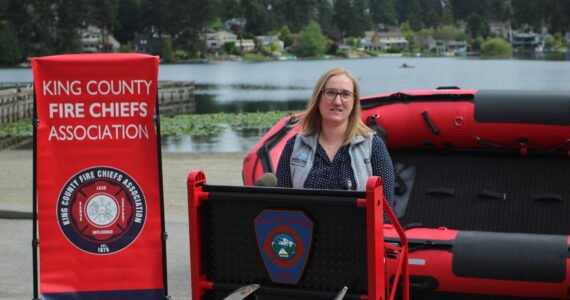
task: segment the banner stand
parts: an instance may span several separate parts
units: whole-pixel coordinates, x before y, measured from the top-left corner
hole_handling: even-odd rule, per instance
[[[172,298],[168,295],[167,264],[167,250],[166,243],[168,236],[165,226],[164,200],[163,179],[162,159],[161,142],[161,137],[160,118],[159,107],[158,88],[157,86],[156,100],[154,122],[155,122],[157,139],[158,166],[159,180],[160,205],[161,211],[161,225],[162,237],[161,235],[162,243],[162,255],[164,294],[165,294],[164,299],[168,300]]]
[[[157,243],[159,238],[161,244],[160,248],[162,253],[161,253],[161,257],[155,256],[155,260],[151,264],[154,264],[154,266],[145,264],[147,268],[155,268],[155,271],[162,270],[162,278],[156,276],[154,278],[145,274],[155,274],[159,272],[150,272],[150,273],[140,272],[136,274],[143,280],[144,284],[141,284],[141,280],[136,281],[138,288],[129,288],[131,286],[118,283],[116,281],[119,276],[120,278],[128,278],[123,275],[116,275],[117,273],[111,273],[110,278],[112,278],[101,283],[112,286],[107,291],[106,289],[100,289],[100,290],[95,289],[95,290],[88,289],[79,289],[79,290],[68,289],[68,290],[63,289],[61,292],[55,289],[55,293],[53,287],[50,285],[51,290],[49,290],[47,293],[45,291],[46,286],[44,279],[41,279],[48,268],[44,268],[44,261],[48,256],[44,256],[44,250],[54,248],[54,246],[59,247],[59,245],[63,245],[63,247],[69,247],[69,245],[56,241],[57,244],[54,244],[54,239],[50,237],[48,240],[43,235],[48,227],[59,224],[50,219],[47,221],[41,217],[46,215],[45,203],[43,205],[41,201],[45,194],[42,194],[45,190],[45,179],[42,177],[42,172],[46,172],[43,152],[46,145],[44,139],[41,139],[46,137],[42,135],[47,135],[44,126],[55,123],[51,123],[52,119],[50,114],[47,123],[44,123],[44,114],[46,114],[45,102],[38,103],[38,97],[41,101],[45,100],[46,94],[50,96],[60,96],[65,93],[69,97],[65,99],[73,99],[73,97],[77,97],[79,93],[75,93],[73,85],[76,84],[76,88],[79,84],[85,84],[86,81],[81,81],[74,78],[74,81],[60,81],[64,83],[58,83],[57,87],[54,81],[41,81],[42,83],[34,78],[33,111],[34,111],[32,125],[33,125],[32,139],[33,139],[32,149],[33,148],[33,165],[32,165],[33,179],[32,180],[32,240],[31,240],[31,246],[32,246],[32,263],[33,263],[32,277],[33,276],[33,297],[31,298],[32,300],[44,299],[44,296],[47,297],[46,299],[60,299],[55,297],[64,297],[61,299],[67,299],[65,297],[77,297],[79,296],[86,299],[96,299],[92,297],[111,297],[107,299],[165,299],[166,300],[172,299],[168,292],[167,253],[166,253],[167,246],[166,241],[168,236],[166,231],[164,204],[163,170],[162,170],[162,149],[161,150],[160,111],[159,111],[158,82],[157,82],[157,77],[152,77],[152,70],[147,70],[146,73],[138,73],[133,77],[132,73],[128,73],[131,77],[126,77],[131,79],[131,82],[138,83],[139,90],[124,90],[130,92],[131,95],[144,96],[144,89],[141,89],[141,81],[144,84],[148,82],[143,80],[149,74],[151,79],[146,87],[147,89],[152,87],[149,85],[156,84],[155,99],[147,97],[153,94],[146,94],[147,102],[137,100],[129,103],[149,103],[149,106],[152,107],[152,104],[154,101],[154,114],[151,120],[147,119],[148,128],[151,130],[153,124],[156,131],[154,135],[156,139],[156,153],[153,155],[151,154],[153,151],[147,152],[150,155],[149,158],[155,157],[158,160],[154,168],[151,167],[153,164],[148,166],[155,170],[152,172],[147,174],[154,173],[156,177],[154,189],[152,184],[149,185],[149,178],[153,178],[148,176],[141,181],[146,182],[147,187],[150,187],[150,191],[149,194],[145,195],[149,197],[150,200],[153,197],[153,191],[154,190],[154,233],[152,233],[149,238],[149,233],[146,234],[147,236],[143,243],[149,244],[152,240]],[[151,215],[147,215],[147,205],[152,205],[144,201],[146,201],[144,192],[144,186],[142,188],[138,185],[137,180],[128,176],[128,174],[117,173],[115,169],[106,167],[106,160],[105,156],[99,156],[99,162],[94,165],[104,165],[101,167],[103,171],[109,172],[108,169],[116,173],[106,173],[111,175],[101,175],[101,177],[94,178],[98,184],[101,182],[103,183],[100,186],[104,188],[119,186],[117,188],[122,188],[118,191],[124,194],[126,198],[122,198],[124,200],[131,201],[131,207],[128,207],[129,203],[127,202],[127,206],[121,206],[125,215],[125,209],[131,209],[131,211],[126,211],[126,213],[132,213],[130,222],[143,225],[138,225],[141,231],[144,226],[145,232],[150,232],[146,230],[152,230],[152,226],[151,229],[148,229],[152,221],[150,221]],[[66,65],[63,63],[81,61],[82,58],[85,57],[92,63],[98,59],[107,58],[96,54],[88,56],[80,54],[65,56],[53,56],[54,57],[38,58],[34,66],[34,72],[38,70],[38,61],[42,61],[53,64],[54,62],[59,63],[60,60],[64,66],[71,68],[78,66],[76,64],[68,64]],[[109,56],[109,61],[120,62],[117,58],[124,59],[125,64],[137,63],[141,58],[152,67],[152,59],[146,59],[146,57],[142,55],[124,55],[123,54],[117,54],[113,56]],[[97,276],[92,274],[97,274],[92,272],[81,273],[85,282],[96,282]],[[122,260],[110,256],[101,256],[102,259],[106,260],[107,265],[121,264]],[[120,247],[128,247],[129,244],[126,243],[131,243],[127,241],[122,244],[112,245],[117,247],[111,249],[121,253],[119,255],[125,256],[124,252],[121,251],[123,249],[115,250]],[[81,253],[88,252],[92,254],[97,254],[90,251],[94,251],[94,250],[86,250],[77,246],[77,244],[74,244],[78,248],[71,248],[81,255],[85,255]],[[145,108],[146,106],[135,106],[134,112],[138,112],[140,116],[144,117]],[[82,116],[76,115],[76,119],[73,119],[71,121],[76,121],[78,118],[83,118],[83,114],[87,115],[87,110],[82,108],[75,113]],[[87,176],[85,180],[78,177],[84,174],[77,175],[77,172],[74,179],[79,178],[79,181],[86,182],[94,177],[88,178],[88,175],[92,173],[84,173]],[[100,73],[96,73],[95,79],[89,78],[94,83],[97,78],[100,82],[107,82],[100,79],[101,77]],[[36,84],[43,84],[43,94],[39,97],[39,90],[42,86],[37,87]],[[119,174],[119,179],[112,181],[112,177],[104,177]],[[96,264],[90,266],[91,270],[99,270],[99,266]],[[111,180],[116,186],[105,185],[107,181],[104,180]],[[40,235],[42,235],[42,245],[47,245],[47,248],[40,248]],[[135,231],[134,234],[130,233],[135,239],[139,238],[139,233]],[[51,272],[54,268],[53,261],[49,260],[51,264],[48,266]],[[55,136],[56,142],[60,137],[54,134],[59,134],[60,132],[49,132]],[[101,96],[101,95],[106,96],[109,93],[104,90],[97,95]],[[68,184],[67,188],[71,186],[75,189],[77,183],[67,183]],[[135,250],[138,251],[138,254],[146,252],[141,247]],[[156,73],[158,69],[158,59],[156,59],[156,65],[153,66]],[[61,84],[72,84],[71,88],[68,86],[61,87]],[[119,102],[116,102],[116,106],[109,106],[118,109]],[[150,289],[143,286],[144,284],[151,285]],[[107,223],[95,224],[100,226],[107,225]],[[157,282],[161,282],[162,287],[158,287]],[[95,104],[94,107],[102,107],[99,104]],[[147,226],[144,225],[147,220],[147,217],[149,218]],[[141,217],[138,214],[140,212],[145,214]],[[103,246],[107,247],[106,250],[108,252],[109,248],[104,243]],[[71,71],[71,74],[75,74],[73,72],[82,72],[82,71]],[[87,99],[90,95],[92,99],[94,94],[87,95]],[[156,219],[157,215],[160,216],[160,221]],[[109,160],[109,165],[112,165],[112,160]],[[138,216],[135,217],[135,208]],[[128,272],[129,269],[126,269],[127,271],[122,271],[123,273]],[[147,135],[147,141],[149,136],[152,137],[153,135]],[[58,200],[58,205],[63,202]],[[118,135],[118,131],[112,131]],[[78,207],[84,207],[80,203]],[[160,228],[158,228],[158,222],[160,222]],[[52,186],[51,182],[48,183],[49,186]],[[118,229],[127,228],[123,226]],[[61,137],[62,140],[65,140],[65,137]],[[159,263],[162,263],[162,266],[158,266]],[[71,273],[68,270],[66,275]],[[89,103],[89,102],[79,102],[79,103]],[[118,192],[112,195],[118,195]],[[106,197],[112,199],[112,196]],[[120,240],[112,241],[112,242],[121,241]],[[115,69],[117,65],[113,65]],[[94,84],[91,85],[93,88],[95,85]],[[46,93],[45,90],[48,89],[48,92]],[[93,135],[93,137],[97,137],[97,135]],[[65,217],[67,217],[67,213],[65,213]],[[104,268],[100,272],[104,272]],[[66,100],[71,103],[71,100]],[[56,109],[61,109],[56,106]],[[112,123],[111,126],[116,126]],[[132,266],[127,264],[127,267]],[[100,230],[99,228],[93,230]],[[152,83],[153,79],[155,83]],[[61,111],[53,110],[57,112]],[[63,131],[61,131],[61,134],[63,134]],[[123,133],[123,137],[126,135]],[[78,167],[80,170],[82,167]],[[142,208],[140,206],[142,202]],[[45,292],[47,296],[44,295]]]
[[[32,300],[39,300],[38,279],[38,252],[39,242],[37,234],[37,218],[38,220],[37,211],[37,178],[36,174],[37,166],[37,128],[39,121],[37,110],[36,95],[35,89],[34,87],[33,96],[33,116],[32,120],[33,130],[33,174],[32,203],[33,207],[32,210],[32,214],[33,237],[31,242],[33,259],[33,296]]]

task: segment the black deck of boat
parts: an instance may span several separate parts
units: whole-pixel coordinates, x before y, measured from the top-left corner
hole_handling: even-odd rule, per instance
[[[525,158],[515,154],[458,153],[427,151],[401,151],[392,150],[391,155],[394,162],[414,166],[416,170],[412,192],[404,214],[400,219],[403,225],[420,223],[425,227],[446,227],[450,229],[482,231],[557,234],[570,235],[570,158],[563,156],[547,156],[531,155]],[[505,194],[506,199],[491,196]]]

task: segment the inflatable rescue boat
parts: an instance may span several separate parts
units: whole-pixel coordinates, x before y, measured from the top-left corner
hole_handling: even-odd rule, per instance
[[[534,298],[570,298],[570,93],[552,92],[451,89],[405,91],[368,97],[361,99],[363,121],[385,140],[394,164],[396,179],[394,212],[406,230],[410,248],[410,268],[411,298],[453,298],[496,299],[500,296]],[[243,167],[244,185],[252,185],[264,173],[275,172],[281,152],[287,140],[300,130],[294,126],[298,114],[279,121],[245,157]],[[384,224],[384,231],[387,241],[397,244],[399,240],[390,224]]]

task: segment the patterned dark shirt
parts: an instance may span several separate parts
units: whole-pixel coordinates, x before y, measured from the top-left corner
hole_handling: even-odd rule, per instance
[[[349,149],[349,145],[343,146],[339,149],[332,161],[329,158],[324,148],[318,142],[316,152],[314,163],[304,184],[304,188],[315,189],[326,189],[339,190],[356,189],[356,183],[355,178],[351,164]],[[392,207],[393,206],[394,192],[394,174],[393,165],[384,142],[376,135],[372,138],[372,147],[371,164],[374,176],[378,176],[382,178],[384,195]],[[282,152],[277,169],[276,175],[279,187],[292,187],[290,160],[294,146],[296,135],[288,140]]]

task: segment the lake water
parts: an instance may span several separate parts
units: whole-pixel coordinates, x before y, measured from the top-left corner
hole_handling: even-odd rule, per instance
[[[367,96],[406,90],[425,89],[433,89],[442,86],[455,86],[466,89],[560,90],[570,90],[570,60],[520,59],[507,59],[503,60],[460,57],[427,58],[423,57],[380,57],[378,58],[256,62],[214,62],[206,64],[189,64],[161,65],[159,71],[159,80],[194,80],[197,86],[196,97],[196,113],[265,111],[272,110],[294,110],[303,109],[312,92],[312,88],[322,72],[335,66],[348,68],[357,78],[361,86],[361,95]],[[163,139],[164,151],[217,152],[248,151],[263,136],[264,131],[235,132],[227,129],[223,134],[207,137],[167,137]],[[0,81],[32,81],[31,69],[0,69]],[[399,68],[404,62],[414,68]]]

